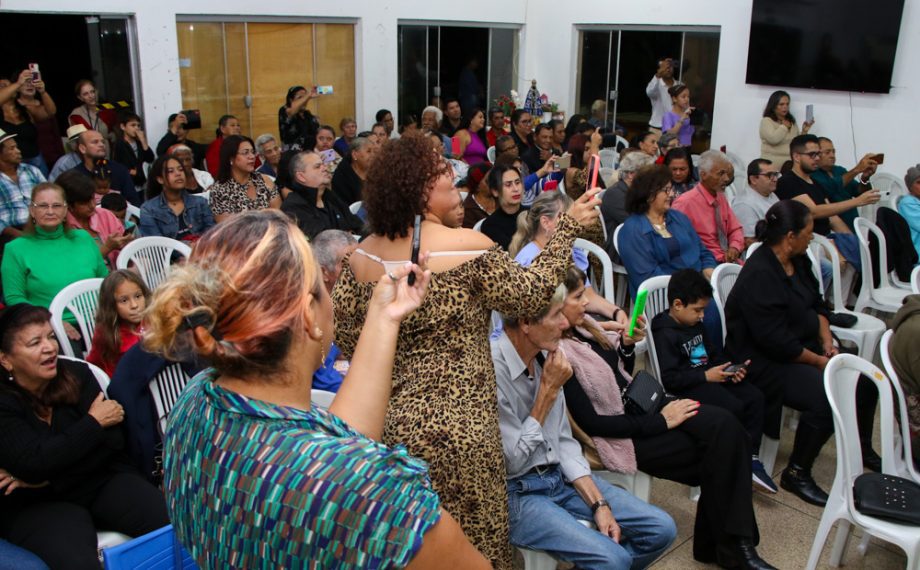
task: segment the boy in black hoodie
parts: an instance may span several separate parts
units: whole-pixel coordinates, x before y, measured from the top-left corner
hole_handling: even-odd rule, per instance
[[[668,392],[684,398],[691,398],[706,404],[719,406],[733,413],[744,426],[751,439],[752,459],[752,480],[764,490],[775,494],[778,489],[756,454],[760,447],[763,432],[764,396],[758,388],[744,379],[748,362],[735,372],[726,370],[733,364],[722,356],[720,339],[709,339],[702,324],[705,308],[709,305],[711,310],[718,310],[711,302],[713,290],[707,279],[698,271],[687,269],[672,274],[668,287],[669,309],[654,317],[651,326],[662,383]]]

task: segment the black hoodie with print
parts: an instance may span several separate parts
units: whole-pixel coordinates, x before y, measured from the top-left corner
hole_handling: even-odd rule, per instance
[[[706,383],[705,373],[707,369],[726,362],[718,345],[713,343],[706,336],[702,322],[689,326],[682,325],[672,318],[667,309],[653,318],[651,324],[655,347],[662,377],[661,382],[669,393],[679,394],[683,391]]]

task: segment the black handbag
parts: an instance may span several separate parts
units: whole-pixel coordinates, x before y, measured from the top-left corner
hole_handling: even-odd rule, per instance
[[[635,374],[632,381],[621,393],[625,411],[631,415],[645,415],[658,413],[665,404],[672,399],[666,393],[663,386],[655,377],[643,370]]]
[[[880,473],[867,473],[857,477],[853,486],[854,502],[856,510],[865,515],[890,521],[896,523],[920,526],[920,484],[904,478]]]

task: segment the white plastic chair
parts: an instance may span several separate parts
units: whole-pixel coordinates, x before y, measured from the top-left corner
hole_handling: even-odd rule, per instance
[[[691,154],[691,161],[694,168],[698,168],[701,157],[701,155],[697,154]]]
[[[724,263],[717,266],[713,272],[710,280],[713,287],[713,298],[719,309],[723,336],[723,345],[727,336],[727,329],[725,319],[724,308],[729,294],[739,275],[742,267],[733,263]]]
[[[831,284],[831,290],[833,301],[833,311],[840,314],[847,314],[857,317],[857,322],[853,327],[847,328],[832,326],[832,330],[840,339],[850,341],[856,344],[859,356],[872,363],[879,339],[886,329],[885,322],[869,314],[849,310],[845,306],[839,253],[833,243],[825,237],[814,233],[813,245],[821,249],[828,257],[833,269],[833,276]],[[817,271],[820,277],[820,265]]]
[[[167,366],[149,382],[148,388],[153,398],[158,421],[158,425],[161,434],[165,434],[167,416],[184,388],[190,379],[183,369],[180,363],[174,363]]]
[[[851,524],[856,524],[870,534],[901,547],[907,555],[907,569],[920,569],[920,534],[915,526],[904,525],[861,514],[854,506],[853,486],[857,477],[863,474],[863,468],[856,417],[856,385],[861,374],[871,379],[879,394],[883,473],[894,475],[894,415],[890,383],[882,371],[862,358],[848,354],[839,354],[831,359],[824,371],[824,386],[834,418],[837,461],[835,479],[816,534],[806,568],[810,570],[815,569],[827,538],[834,523],[839,521],[836,537],[829,558],[830,566],[839,566],[846,548]]]
[[[174,251],[187,258],[191,253],[191,247],[184,243],[167,237],[159,236],[136,238],[122,249],[116,261],[116,268],[121,269],[127,269],[133,263],[150,290],[155,289],[167,276],[171,266],[171,258]]]
[[[897,210],[897,202],[899,198],[909,193],[904,183],[904,180],[890,173],[884,172],[878,172],[871,177],[871,183],[873,188],[879,190],[881,194],[880,201],[875,205],[876,209],[879,207],[888,207]]]
[[[617,167],[619,159],[619,154],[615,148],[604,148],[599,151],[599,154],[602,168],[607,168],[615,170]]]
[[[460,191],[461,202],[465,201],[467,199],[468,195],[468,191]]]
[[[913,294],[920,294],[920,264],[912,270],[910,281],[911,286],[911,290]]]
[[[358,201],[353,203],[349,206],[349,209],[351,213],[356,215],[360,209],[362,205],[362,201]]]
[[[311,402],[317,406],[323,408],[328,409],[332,402],[336,394],[333,392],[317,389],[311,389]]]
[[[81,363],[87,366],[93,374],[96,381],[103,393],[107,396],[107,389],[110,383],[110,378],[102,369],[97,366],[82,359],[64,355],[59,355],[58,358],[64,360]]]
[[[486,218],[482,218],[484,219],[479,220],[472,228],[474,231],[481,232],[481,227]]]
[[[726,151],[724,153],[731,163],[734,169],[734,186],[743,190],[746,179],[747,165],[740,156],[730,151]]]
[[[736,186],[733,182],[725,188],[724,192],[726,200],[730,203],[732,202],[737,194]]]
[[[855,231],[859,241],[862,271],[862,286],[855,305],[855,311],[861,312],[870,307],[881,311],[893,313],[897,311],[903,303],[903,299],[911,291],[893,286],[889,280],[889,272],[887,262],[887,252],[885,236],[878,226],[865,218],[857,217],[854,223]],[[879,287],[873,287],[874,275],[872,259],[870,254],[869,241],[870,233],[875,235],[879,245]]]
[[[126,220],[130,220],[133,216],[139,223],[141,216],[141,212],[140,208],[128,202],[126,210]]]
[[[494,164],[496,157],[496,150],[494,146],[490,146],[487,150],[487,158],[489,162]]]
[[[617,263],[613,263],[613,270],[617,280],[617,289],[618,294],[616,300],[617,305],[626,309],[628,282],[628,276],[626,268],[621,264]],[[619,234],[622,227],[622,223],[615,228],[613,233],[612,242],[615,251],[620,255],[620,251],[618,241]]]
[[[103,278],[93,278],[78,281],[62,289],[54,298],[49,308],[51,315],[51,325],[59,341],[60,346],[65,355],[72,357],[78,357],[74,353],[65,331],[63,317],[65,311],[70,311],[76,319],[85,349],[85,355],[91,350],[93,333],[95,328],[95,318],[98,305],[98,297]]]
[[[895,438],[895,473],[899,476],[911,479],[920,483],[920,473],[916,470],[913,460],[908,414],[905,395],[896,371],[891,360],[889,346],[895,331],[887,330],[881,338],[880,346],[881,360],[898,399],[898,413],[900,432]],[[898,435],[900,436],[900,448],[897,444]]]
[[[608,254],[603,248],[592,242],[581,238],[577,238],[574,243],[574,248],[581,249],[587,254],[594,255],[601,262],[602,268],[602,277],[599,283],[592,277],[592,285],[595,290],[611,303],[615,303],[615,291],[613,279],[613,264]]]
[[[646,321],[646,336],[645,340],[647,347],[649,364],[655,377],[661,382],[661,372],[657,357],[652,331],[651,322],[655,316],[669,308],[667,293],[670,276],[655,276],[643,281],[637,290],[637,294],[644,290],[648,291],[643,315]]]

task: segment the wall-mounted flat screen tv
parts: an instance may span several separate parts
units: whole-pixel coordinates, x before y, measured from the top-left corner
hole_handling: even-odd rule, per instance
[[[746,82],[753,84],[860,92],[886,93],[890,92],[892,71],[895,58],[904,0],[753,0]]]

